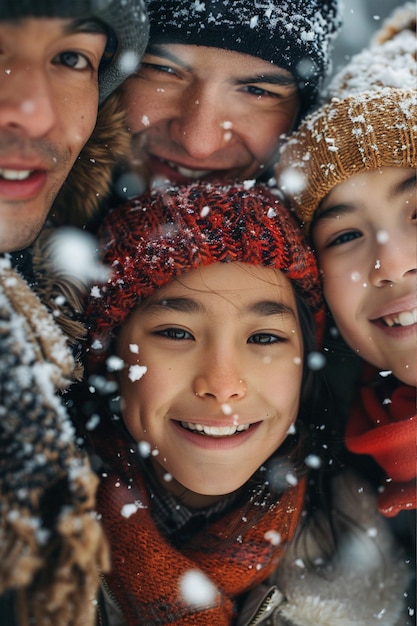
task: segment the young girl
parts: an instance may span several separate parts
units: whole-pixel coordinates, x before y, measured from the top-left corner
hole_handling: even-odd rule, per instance
[[[257,589],[276,570],[285,549],[297,529],[304,505],[308,468],[320,464],[317,435],[323,428],[313,410],[311,381],[314,373],[306,364],[314,361],[315,341],[313,318],[319,321],[322,313],[317,267],[290,214],[265,187],[223,186],[205,183],[149,194],[113,210],[105,220],[100,239],[104,262],[112,269],[107,284],[92,289],[86,314],[90,329],[89,386],[94,391],[90,405],[84,401],[85,429],[97,459],[100,478],[97,507],[112,553],[112,570],[102,578],[104,599],[99,610],[102,621],[106,613],[111,624],[164,624],[199,625],[260,624],[285,605],[283,594],[271,585],[257,596]],[[386,624],[395,624],[404,577],[391,561],[398,598]],[[109,400],[115,382],[119,403]]]
[[[337,326],[347,343],[371,366],[365,369],[359,402],[353,411],[347,426],[346,444],[353,452],[372,456],[384,471],[379,509],[388,516],[416,507],[416,307],[416,212],[417,120],[415,5],[408,3],[397,11],[378,35],[374,45],[352,59],[351,64],[335,80],[330,92],[332,99],[306,120],[285,146],[277,172],[306,228],[310,229],[323,278],[324,294]],[[303,178],[305,185],[297,190],[292,189],[287,175],[289,170]]]

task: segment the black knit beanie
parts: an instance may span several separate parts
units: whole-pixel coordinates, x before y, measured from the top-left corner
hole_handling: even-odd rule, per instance
[[[108,31],[108,39],[106,48],[99,71],[99,97],[101,103],[115,90],[132,71],[134,64],[133,59],[139,64],[147,44],[149,27],[146,9],[144,0],[0,0],[0,20],[9,20],[25,17],[48,18],[95,19],[104,24]]]
[[[339,0],[149,0],[148,5],[150,24],[150,44],[175,43],[215,47],[255,56],[287,70],[296,78],[301,102],[301,113],[305,113],[316,101],[323,80],[330,70],[330,60],[331,44],[341,25]]]

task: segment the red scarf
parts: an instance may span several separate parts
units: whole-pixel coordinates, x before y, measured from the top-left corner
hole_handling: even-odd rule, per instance
[[[121,608],[129,626],[173,624],[184,626],[229,626],[235,617],[233,600],[265,580],[276,567],[283,553],[283,545],[291,539],[298,524],[304,498],[305,480],[281,495],[277,503],[265,507],[265,512],[255,501],[243,510],[233,510],[197,534],[179,550],[175,549],[159,531],[152,520],[148,493],[131,445],[122,440],[115,440],[114,435],[100,448],[105,460],[110,460],[115,471],[102,478],[97,497],[97,507],[112,549],[112,570],[106,577],[107,584]],[[182,600],[179,589],[182,576],[191,570],[202,571],[216,588],[215,599],[207,606],[189,606]],[[275,545],[264,534],[272,530],[282,535],[280,545]]]
[[[370,384],[368,371],[359,393],[359,398],[350,415],[346,431],[346,446],[353,453],[371,455],[385,472],[387,477],[383,492],[379,496],[378,503],[381,513],[388,517],[395,516],[399,511],[416,508],[417,441],[416,388],[396,382],[393,389],[390,379],[377,386]]]

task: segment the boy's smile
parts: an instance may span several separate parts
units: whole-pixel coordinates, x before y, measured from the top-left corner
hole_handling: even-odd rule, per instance
[[[340,331],[350,346],[364,359],[380,369],[391,370],[397,378],[415,387],[416,375],[417,296],[416,289],[416,172],[410,168],[383,168],[359,174],[336,186],[323,201],[313,228],[313,237],[323,275],[325,296]]]
[[[165,483],[166,489],[188,489],[188,504],[201,503],[201,497],[221,496],[239,489],[282,443],[297,416],[303,367],[303,346],[295,298],[290,281],[280,271],[238,263],[218,263],[188,272],[158,291],[131,315],[119,334],[118,353],[127,365],[121,377],[122,415],[127,428],[137,442],[146,441],[151,445],[152,459],[158,472],[167,473],[175,479]],[[129,367],[138,364],[148,369],[141,379],[132,383],[129,379]]]

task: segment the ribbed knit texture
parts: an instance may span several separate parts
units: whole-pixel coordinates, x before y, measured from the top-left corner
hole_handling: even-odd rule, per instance
[[[92,289],[87,308],[86,317],[90,330],[90,343],[97,354],[106,349],[110,338],[140,302],[175,277],[198,267],[220,262],[236,261],[274,268],[281,271],[289,278],[300,295],[305,298],[317,315],[321,309],[321,294],[319,276],[314,255],[302,236],[293,217],[280,201],[267,187],[262,185],[248,186],[244,184],[228,185],[201,182],[188,186],[171,188],[164,192],[151,192],[114,209],[106,218],[100,233],[100,243],[103,261],[110,269],[111,275],[107,283]]]

